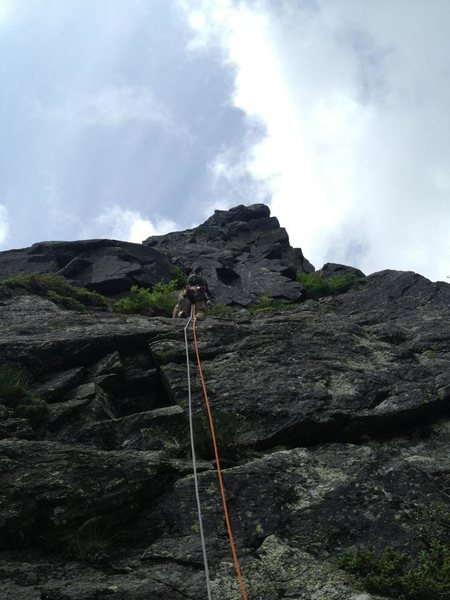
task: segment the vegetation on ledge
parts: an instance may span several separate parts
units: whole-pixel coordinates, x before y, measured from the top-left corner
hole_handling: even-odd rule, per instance
[[[47,404],[45,400],[32,393],[31,386],[32,382],[30,374],[23,369],[12,365],[5,365],[0,368],[0,402],[14,410],[14,415],[18,417],[26,418],[33,422],[38,422],[44,416],[47,411]]]
[[[176,290],[179,284],[175,279],[165,283],[160,282],[154,285],[152,290],[135,285],[131,287],[129,296],[122,298],[114,303],[113,308],[117,311],[123,313],[134,313],[147,315],[151,316],[156,314],[164,316],[171,316],[175,304],[177,300],[177,294]]]
[[[331,276],[326,278],[315,272],[311,273],[300,273],[297,275],[297,279],[304,287],[307,298],[314,299],[326,296],[335,295],[348,291],[360,278],[355,273],[349,273],[342,275]]]
[[[367,590],[371,592],[383,594],[406,600],[448,600],[450,596],[450,547],[439,540],[435,540],[415,558],[409,552],[393,548],[387,548],[379,558],[370,550],[364,548],[345,552],[338,559],[338,564],[341,568],[358,576]]]
[[[21,274],[2,279],[0,279],[0,290],[8,290],[16,289],[33,294],[48,298],[57,305],[70,310],[77,310],[82,311],[88,308],[105,308],[110,305],[110,301],[99,293],[88,290],[82,287],[78,287],[68,282],[64,276],[59,275],[42,273],[41,274],[34,273],[30,274]]]

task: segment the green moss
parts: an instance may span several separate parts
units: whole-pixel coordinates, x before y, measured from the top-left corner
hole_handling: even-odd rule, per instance
[[[429,546],[416,557],[407,551],[391,548],[387,548],[381,556],[376,556],[374,552],[364,548],[348,551],[339,556],[337,560],[339,567],[358,576],[368,591],[388,595],[407,600],[442,600],[450,598],[450,547],[435,539]]]
[[[114,310],[124,313],[134,313],[152,315],[156,314],[170,316],[177,300],[177,296],[176,289],[178,285],[177,280],[172,280],[167,283],[160,282],[155,284],[151,290],[137,286],[132,286],[130,290],[130,295],[115,302],[114,306]]]
[[[108,299],[100,294],[71,284],[63,276],[51,274],[21,274],[0,280],[0,289],[17,289],[48,298],[57,304],[65,308],[72,310],[84,310],[85,307],[106,307],[111,303]]]
[[[297,280],[303,285],[307,298],[315,299],[326,296],[339,294],[348,291],[355,283],[359,278],[356,274],[352,273],[324,278],[318,273],[301,273],[297,275]]]

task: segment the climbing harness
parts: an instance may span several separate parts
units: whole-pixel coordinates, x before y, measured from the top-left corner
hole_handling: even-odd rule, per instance
[[[191,449],[196,500],[199,524],[201,542],[205,573],[208,600],[212,600],[207,552],[203,527],[203,523],[200,498],[199,492],[198,479],[194,441],[192,410],[192,404],[191,381],[190,373],[189,352],[187,333],[187,330],[194,314],[194,304],[192,307],[191,314],[184,328],[184,333],[186,353],[187,378],[188,384],[188,404],[189,422]]]
[[[208,599],[210,599],[210,590],[209,573],[206,548],[201,513],[201,506],[198,489],[198,482],[195,458],[195,452],[192,419],[192,411],[191,388],[187,331],[189,325],[192,320],[192,328],[194,347],[199,377],[208,418],[216,465],[217,475],[225,520],[233,562],[243,600],[248,600],[247,590],[242,575],[233,534],[226,497],[221,465],[219,455],[213,418],[208,396],[201,362],[198,348],[198,344],[196,332],[196,307],[193,303],[191,310],[191,315],[184,329],[185,338],[188,382],[189,410],[189,417],[193,466],[197,505],[199,520],[199,524],[205,568],[205,574],[207,583]]]

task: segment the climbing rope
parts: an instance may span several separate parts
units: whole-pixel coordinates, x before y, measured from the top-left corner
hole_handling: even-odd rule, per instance
[[[196,309],[194,303],[193,308],[191,313],[193,337],[198,370],[210,428],[219,485],[226,525],[233,561],[243,600],[248,600],[247,590],[243,579],[237,553],[231,525],[222,474],[221,464],[220,462],[213,419],[205,382],[202,366],[199,354],[196,332]],[[187,324],[185,330],[186,348],[187,346]]]
[[[188,345],[187,330],[192,320],[194,312],[194,304],[193,309],[184,329],[184,333],[186,353],[187,379],[188,383],[188,402],[189,422],[191,449],[193,469],[195,492],[199,524],[200,535],[204,566],[208,600],[212,600],[208,561],[206,545],[204,533],[198,479],[194,441],[192,410],[191,378],[190,374],[189,351]]]

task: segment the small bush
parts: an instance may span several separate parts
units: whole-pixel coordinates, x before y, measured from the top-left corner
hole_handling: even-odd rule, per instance
[[[174,268],[171,273],[172,278],[171,281],[174,281],[177,289],[181,289],[186,283],[187,279],[187,275],[186,274],[180,267],[174,267]]]
[[[252,313],[268,312],[273,310],[290,308],[296,305],[287,301],[276,299],[267,294],[264,294],[258,298],[254,304],[248,307],[248,311]]]
[[[431,543],[430,547],[420,553],[418,557],[414,557],[402,550],[387,548],[379,558],[372,551],[365,549],[351,550],[344,553],[337,560],[339,567],[360,577],[366,589],[370,592],[391,595],[408,600],[442,600],[450,598],[450,547],[436,540]]]
[[[130,296],[121,299],[115,302],[114,309],[123,313],[134,313],[151,315],[156,314],[171,316],[173,308],[177,300],[177,295],[176,291],[177,283],[175,279],[167,283],[159,283],[155,284],[152,290],[133,285],[130,290]]]
[[[349,290],[359,278],[356,274],[350,273],[343,275],[332,276],[327,278],[322,277],[319,273],[301,273],[297,275],[297,279],[304,287],[307,298],[315,299],[326,296],[339,294]]]
[[[62,307],[74,310],[84,310],[84,307],[107,307],[110,303],[108,299],[100,294],[71,284],[63,276],[51,274],[21,274],[0,280],[0,289],[20,289],[30,293],[46,297]]]
[[[332,294],[337,294],[342,293],[349,290],[359,278],[356,274],[352,273],[341,275],[328,277],[327,280],[331,295]]]

